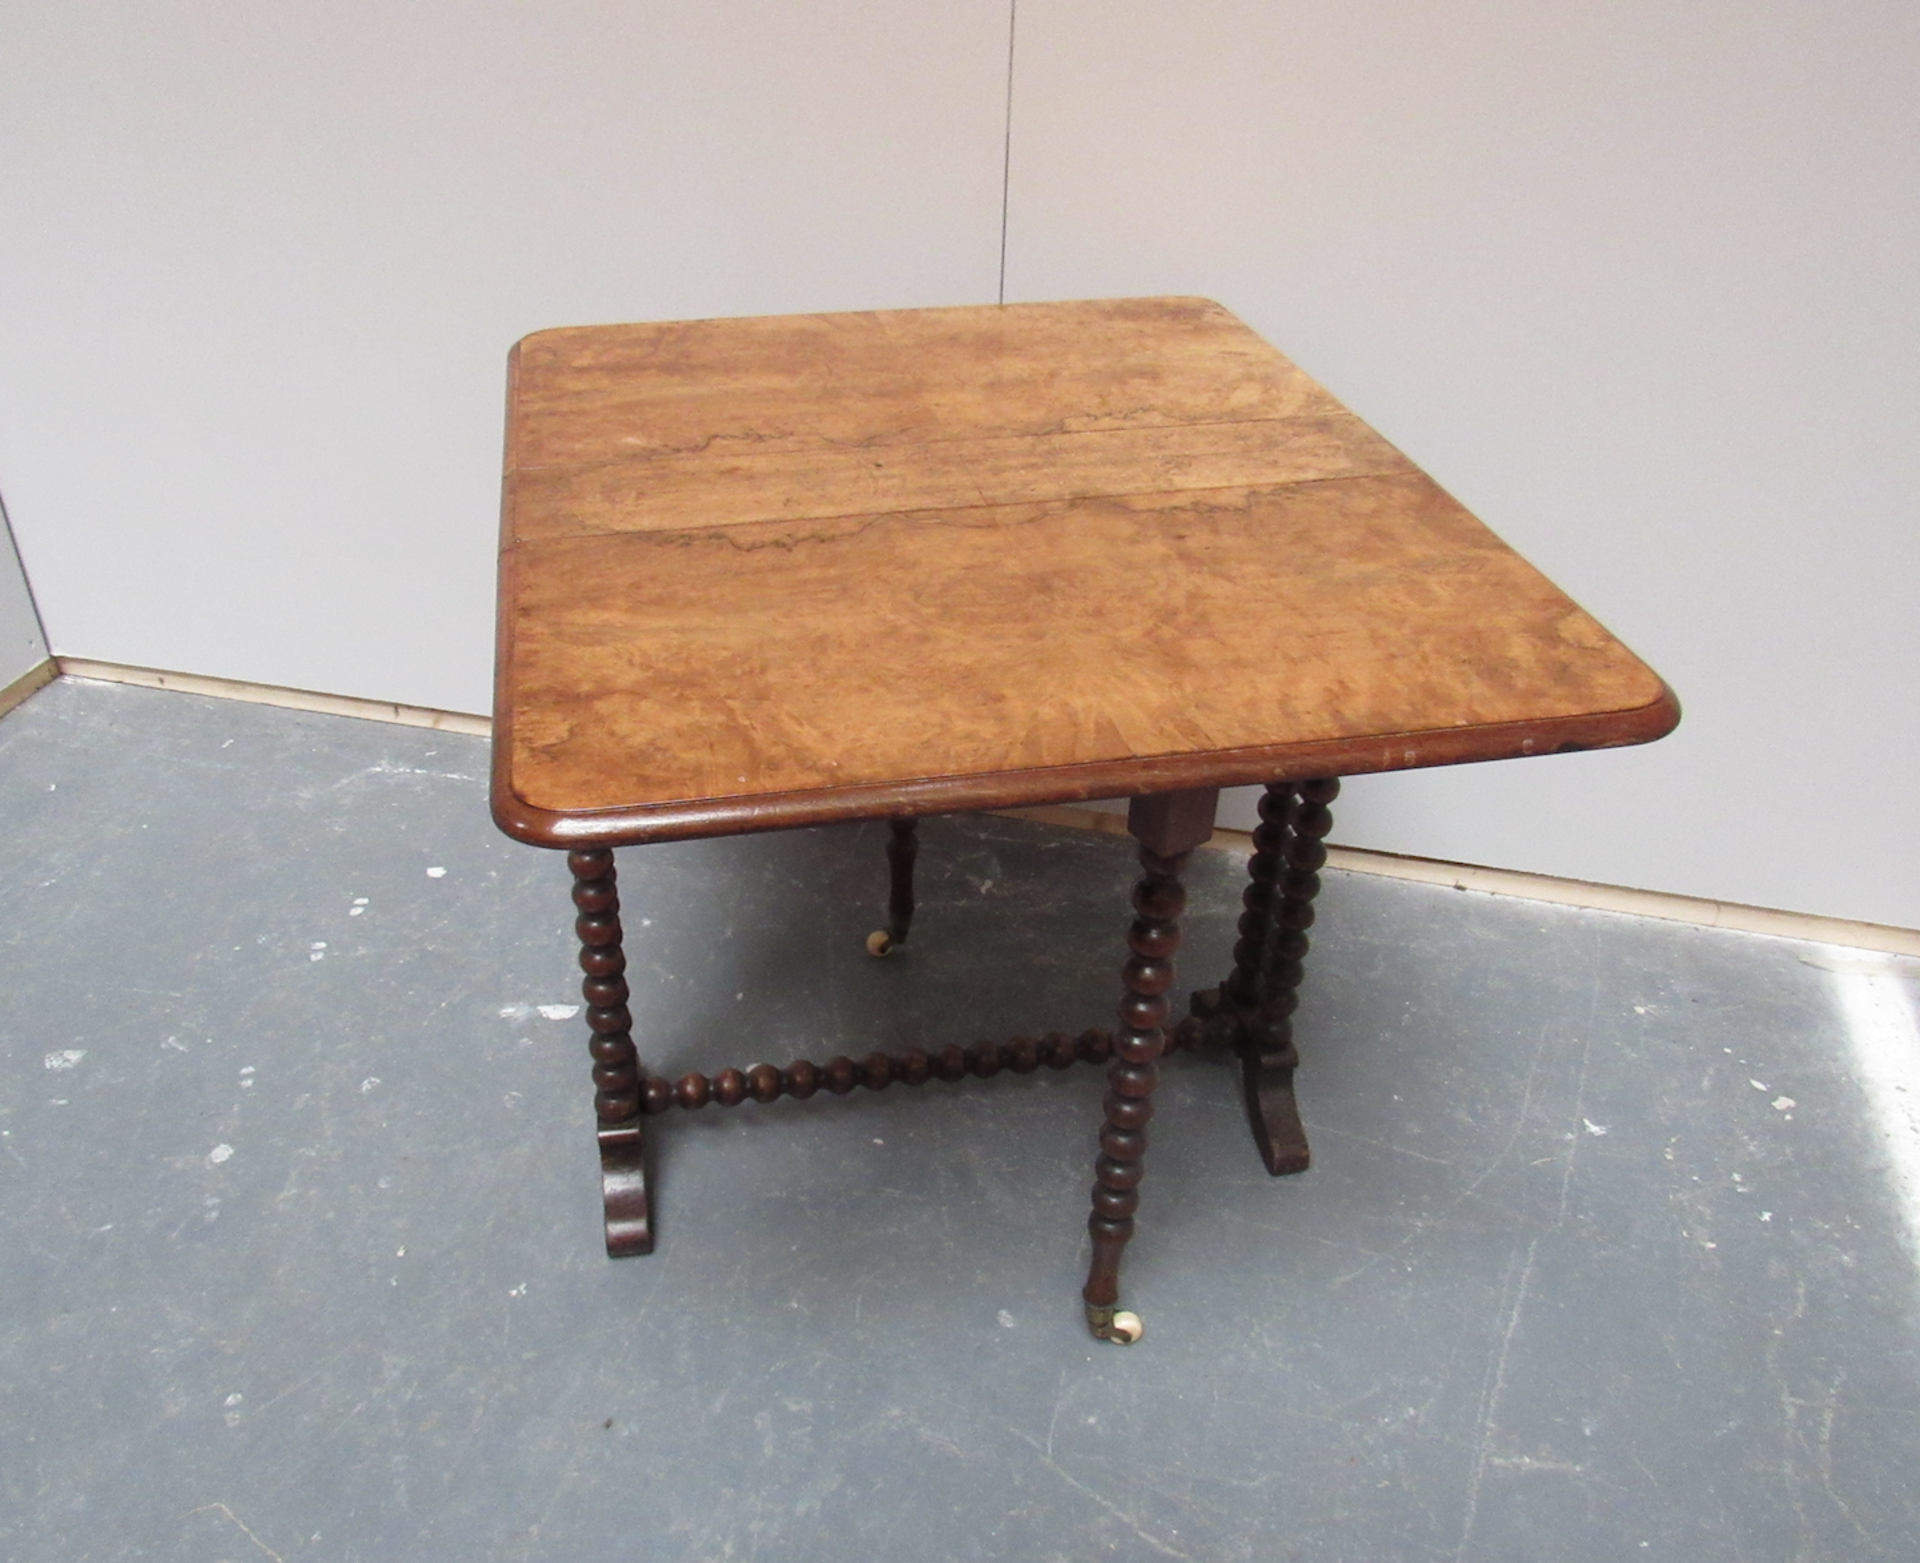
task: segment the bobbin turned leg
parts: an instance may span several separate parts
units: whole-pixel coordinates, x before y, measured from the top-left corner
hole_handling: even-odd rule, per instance
[[[1319,870],[1327,860],[1324,839],[1333,821],[1327,805],[1339,794],[1337,778],[1270,784],[1261,804],[1262,825],[1256,835],[1250,875],[1255,885],[1268,882],[1266,924],[1252,953],[1246,918],[1229,987],[1241,1019],[1235,1046],[1241,1061],[1244,1101],[1255,1142],[1270,1175],[1306,1171],[1311,1155],[1293,1089],[1297,1061],[1292,1022],[1310,942],[1306,931],[1315,919],[1312,903],[1320,888]],[[1252,910],[1255,895],[1250,887],[1247,906]],[[1250,1010],[1240,995],[1252,998]]]
[[[1269,784],[1258,803],[1260,824],[1255,828],[1233,951],[1234,965],[1225,981],[1218,987],[1192,993],[1189,1008],[1198,1025],[1199,1039],[1218,1047],[1230,1047],[1237,1058],[1242,1053],[1248,1018],[1257,1007],[1282,858],[1298,799],[1291,783]]]
[[[890,874],[889,923],[887,929],[872,932],[865,941],[868,954],[882,958],[907,940],[914,910],[913,887],[913,871],[918,849],[917,834],[917,818],[891,819],[887,856]]]
[[[580,849],[569,852],[568,863],[574,876],[573,899],[579,912],[575,928],[581,943],[582,992],[588,1006],[598,1137],[602,1170],[606,1249],[612,1258],[650,1253],[653,1246],[646,1184],[643,1103],[645,1084],[632,1038],[613,851],[606,849]]]
[[[1173,957],[1181,940],[1177,921],[1186,897],[1178,878],[1192,850],[1212,834],[1216,789],[1134,798],[1129,813],[1129,831],[1139,841],[1143,876],[1133,891],[1134,920],[1127,935],[1130,956],[1122,970],[1124,989],[1110,1063],[1089,1228],[1094,1246],[1083,1297],[1089,1326],[1095,1337],[1130,1345],[1144,1333],[1138,1314],[1117,1309],[1119,1262],[1133,1231],[1159,1058],[1165,1046],[1169,1003],[1165,996],[1175,979]]]

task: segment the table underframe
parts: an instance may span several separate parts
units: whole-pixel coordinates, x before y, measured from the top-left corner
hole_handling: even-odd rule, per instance
[[[1108,1074],[1089,1225],[1094,1250],[1082,1301],[1094,1336],[1124,1344],[1140,1338],[1140,1318],[1119,1306],[1119,1270],[1124,1249],[1133,1235],[1160,1056],[1176,1048],[1238,1059],[1250,1128],[1265,1166],[1275,1176],[1306,1169],[1310,1153],[1295,1100],[1293,1026],[1338,780],[1318,778],[1266,784],[1249,864],[1231,970],[1220,986],[1191,994],[1188,1016],[1174,1024],[1170,999],[1186,894],[1180,879],[1190,855],[1212,832],[1218,789],[1201,789],[1136,796],[1127,815],[1143,871],[1134,888],[1117,1028],[922,1050],[738,1068],[671,1079],[647,1073],[634,1043],[613,849],[578,847],[569,853],[593,1071],[607,1250],[613,1258],[647,1254],[653,1248],[653,1214],[647,1186],[648,1119],[668,1112],[852,1091],[1068,1067],[1077,1062],[1103,1063]],[[908,937],[913,911],[912,872],[917,846],[914,819],[891,820],[889,927],[869,938],[869,952],[881,956]]]

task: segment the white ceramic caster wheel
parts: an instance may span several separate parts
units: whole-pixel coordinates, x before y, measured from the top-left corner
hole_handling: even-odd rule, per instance
[[[1105,1306],[1088,1305],[1086,1311],[1088,1325],[1095,1338],[1129,1346],[1141,1339],[1144,1333],[1144,1325],[1138,1314]]]

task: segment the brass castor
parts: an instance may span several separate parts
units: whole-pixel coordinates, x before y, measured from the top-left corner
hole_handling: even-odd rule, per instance
[[[1089,1327],[1095,1338],[1129,1346],[1139,1341],[1144,1334],[1144,1324],[1138,1314],[1130,1311],[1088,1305],[1086,1310]]]
[[[887,930],[876,930],[868,935],[865,944],[867,952],[871,957],[884,958],[894,949],[894,939]]]

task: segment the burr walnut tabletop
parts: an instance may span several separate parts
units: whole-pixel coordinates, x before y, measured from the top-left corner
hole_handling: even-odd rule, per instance
[[[1302,1171],[1310,1155],[1294,1092],[1294,1016],[1340,775],[1644,741],[1672,727],[1678,706],[1657,677],[1373,431],[1217,304],[1168,298],[563,329],[527,337],[513,353],[505,478],[493,810],[511,835],[568,851],[592,1059],[608,1253],[644,1254],[654,1243],[645,1121],[659,1114],[1098,1063],[1107,1068],[1082,1303],[1097,1338],[1131,1343],[1144,1327],[1119,1301],[1120,1256],[1133,1233],[1159,1056],[1169,1048],[1236,1057],[1254,1144],[1271,1174]],[[890,817],[888,922],[866,945],[883,957],[909,937],[917,814],[1126,794],[1140,857],[1116,1028],[806,1060],[670,1077],[650,1071],[633,1039],[614,846],[882,815]],[[1172,1012],[1184,863],[1211,831],[1220,786],[1263,783],[1231,973]]]
[[[1647,740],[1671,728],[1678,710],[1661,680],[1377,434],[1231,314],[1204,299],[1160,298],[588,327],[538,332],[514,349],[508,415],[496,713],[495,814],[516,837],[549,845],[636,842],[897,813],[993,807],[1438,764]]]

